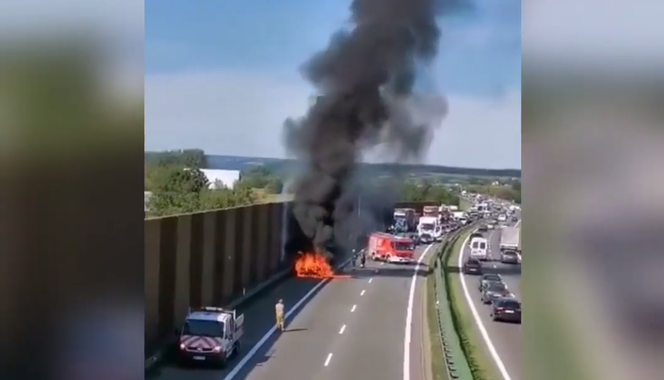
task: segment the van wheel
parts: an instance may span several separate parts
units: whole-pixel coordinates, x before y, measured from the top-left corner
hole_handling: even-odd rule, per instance
[[[235,356],[239,356],[241,350],[241,346],[239,341],[235,343],[233,351],[233,355]]]
[[[227,364],[227,357],[225,354],[224,357],[219,360],[218,365],[217,367],[221,369],[222,369],[226,368]]]

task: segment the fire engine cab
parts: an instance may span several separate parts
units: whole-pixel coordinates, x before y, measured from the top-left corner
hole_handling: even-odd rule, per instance
[[[210,363],[224,366],[229,358],[237,354],[240,350],[240,339],[243,334],[243,328],[244,314],[237,316],[235,310],[226,310],[222,308],[209,306],[196,309],[189,309],[182,328],[176,330],[178,337],[178,361],[183,364],[188,363]]]
[[[411,263],[414,259],[414,255],[415,245],[413,239],[403,236],[395,236],[390,234],[377,232],[370,235],[368,249],[368,255],[370,260],[379,261],[383,261],[393,263]]]

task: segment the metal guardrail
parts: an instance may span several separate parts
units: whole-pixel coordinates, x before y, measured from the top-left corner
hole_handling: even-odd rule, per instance
[[[438,253],[434,262],[434,291],[436,299],[436,312],[438,324],[440,343],[443,353],[443,358],[445,362],[448,378],[452,380],[473,380],[472,372],[464,352],[452,318],[444,276],[444,265],[446,257],[450,252],[456,242],[463,233],[473,228],[474,223],[457,231],[445,241],[442,248]]]

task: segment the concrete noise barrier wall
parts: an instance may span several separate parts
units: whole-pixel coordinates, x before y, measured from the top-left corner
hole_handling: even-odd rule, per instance
[[[172,335],[173,328],[182,323],[189,306],[224,305],[291,264],[282,259],[282,224],[285,204],[271,203],[237,208],[146,220],[144,233],[145,295],[145,335],[146,351],[155,348],[163,338]]]
[[[305,249],[308,243],[291,213],[289,203],[270,203],[244,207],[146,220],[144,233],[145,297],[145,340],[146,352],[155,349],[164,338],[172,335],[174,327],[181,324],[189,306],[215,305],[221,306],[240,296],[246,291],[291,265],[292,253]],[[421,211],[423,206],[435,204],[430,202],[402,202],[395,206],[411,208]],[[284,236],[283,227],[290,232]]]

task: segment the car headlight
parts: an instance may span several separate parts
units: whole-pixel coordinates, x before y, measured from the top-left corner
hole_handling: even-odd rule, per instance
[[[217,352],[221,352],[222,347],[220,346],[215,346],[213,349],[213,351],[219,353]]]

